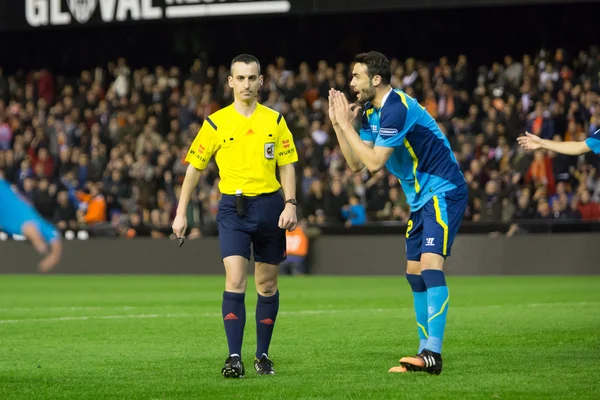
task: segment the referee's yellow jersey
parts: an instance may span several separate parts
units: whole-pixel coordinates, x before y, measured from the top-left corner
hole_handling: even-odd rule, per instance
[[[245,196],[254,196],[262,194],[276,192],[281,186],[276,177],[276,167],[299,161],[291,132],[288,128],[285,120],[281,114],[258,103],[257,108],[248,119],[236,111],[232,105],[215,112],[206,119],[191,146],[185,160],[198,169],[205,169],[213,154],[219,169],[220,179],[219,188],[222,194],[234,195],[240,189]]]

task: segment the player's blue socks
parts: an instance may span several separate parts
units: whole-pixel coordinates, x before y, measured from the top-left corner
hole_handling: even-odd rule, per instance
[[[431,351],[437,353],[441,353],[446,321],[448,307],[449,295],[448,288],[446,284],[444,272],[439,270],[424,270],[421,274],[427,288],[428,320],[428,330],[429,336],[427,341],[426,348]]]
[[[264,354],[268,355],[268,352],[279,307],[279,290],[273,296],[267,297],[258,294],[258,300],[256,310],[257,342],[257,346],[256,357],[259,358]]]
[[[223,294],[222,313],[229,349],[229,355],[237,354],[241,357],[242,344],[246,318],[245,297],[245,293],[235,293],[225,291]]]
[[[418,328],[419,342],[419,348],[418,353],[420,353],[426,346],[428,336],[427,309],[427,288],[421,275],[407,274],[406,277],[410,285],[413,292],[415,314]]]

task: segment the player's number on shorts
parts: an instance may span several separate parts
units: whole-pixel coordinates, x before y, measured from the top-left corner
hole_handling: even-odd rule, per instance
[[[409,238],[409,233],[413,226],[413,221],[411,220],[409,220],[407,224],[406,237],[407,238]]]

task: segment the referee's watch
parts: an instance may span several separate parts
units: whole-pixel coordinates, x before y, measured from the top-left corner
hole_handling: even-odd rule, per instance
[[[297,206],[298,203],[296,199],[289,199],[285,201],[286,205],[288,203],[293,204],[291,205]]]

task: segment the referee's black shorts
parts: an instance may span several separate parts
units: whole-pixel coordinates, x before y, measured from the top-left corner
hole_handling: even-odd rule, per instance
[[[217,218],[221,255],[223,259],[227,257],[237,255],[250,260],[252,247],[254,254],[254,261],[277,265],[286,259],[286,235],[284,230],[278,227],[279,218],[285,206],[284,198],[276,192],[253,197],[244,197],[245,213],[243,217],[238,215],[236,204],[236,195],[223,195],[218,208]]]

